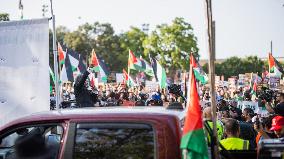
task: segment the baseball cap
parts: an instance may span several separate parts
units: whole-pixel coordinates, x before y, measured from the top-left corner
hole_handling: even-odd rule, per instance
[[[282,126],[284,126],[284,117],[282,116],[275,116],[272,120],[272,126],[270,130],[272,131],[277,130],[275,131],[282,129]]]

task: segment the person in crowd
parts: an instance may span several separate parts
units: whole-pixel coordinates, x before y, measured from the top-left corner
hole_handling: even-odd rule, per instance
[[[203,118],[206,123],[208,123],[208,124],[212,131],[213,127],[212,116],[211,111],[212,113],[212,108],[210,107],[206,107],[203,111]],[[220,141],[223,137],[224,129],[222,122],[219,120],[217,120],[217,130],[218,138]],[[209,135],[208,133],[207,138],[208,142],[210,143],[211,140]]]
[[[229,106],[230,117],[239,121],[242,121],[242,110],[240,109],[235,106]]]
[[[266,104],[265,105],[268,112],[277,114],[278,115],[284,116],[284,93],[278,93],[276,97],[276,102],[278,103],[273,109],[272,105],[272,102],[266,102]]]
[[[272,127],[269,129],[274,132],[277,137],[280,138],[284,137],[284,117],[282,116],[275,116],[272,120]]]
[[[76,100],[77,105],[80,107],[93,107],[96,102],[97,98],[97,95],[93,93],[91,87],[88,85],[87,80],[88,76],[91,72],[91,70],[89,68],[84,74],[80,74],[76,77],[74,87],[74,92]]]
[[[159,93],[155,92],[154,92],[146,102],[146,105],[149,106],[163,106],[163,100],[162,102],[161,97]]]
[[[244,121],[250,124],[254,124],[252,122],[252,118],[253,118],[255,114],[253,110],[250,108],[245,108],[243,111],[243,115],[242,113],[243,119]]]
[[[274,117],[274,115],[270,115],[270,116],[262,118],[262,121],[260,121],[261,118],[257,116],[255,117],[254,122],[254,128],[258,133],[256,137],[256,144],[258,144],[260,140],[264,139],[277,138],[276,134],[274,134],[274,132],[270,130],[272,126],[272,120]]]
[[[225,129],[225,133],[226,138],[220,141],[220,142],[225,149],[228,150],[248,150],[249,148],[249,141],[241,139],[240,136],[240,126],[238,121],[234,119],[230,118],[228,118],[223,121]]]

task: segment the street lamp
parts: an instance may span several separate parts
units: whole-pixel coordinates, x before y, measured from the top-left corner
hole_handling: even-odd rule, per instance
[[[42,16],[45,17],[45,13],[48,12],[48,5],[44,5],[46,4],[42,5]]]
[[[149,24],[144,23],[143,25],[142,23],[142,31],[147,34],[149,30]]]

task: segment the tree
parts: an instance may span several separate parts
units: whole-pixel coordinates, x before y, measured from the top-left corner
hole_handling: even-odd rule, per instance
[[[245,58],[232,57],[225,60],[224,62],[215,64],[215,73],[218,75],[224,75],[225,79],[226,78],[233,76],[236,76],[240,74],[255,72],[253,73],[259,73],[259,74],[264,70],[263,65],[264,67],[264,61],[263,61],[259,58],[256,56],[249,56]],[[208,63],[206,63],[206,64],[202,66],[205,72],[208,72]]]
[[[65,44],[64,41],[65,41],[64,39],[65,35],[69,33],[69,30],[64,26],[60,26],[56,28],[56,34],[57,42],[59,42],[61,44]],[[53,70],[54,65],[53,67],[54,60],[53,49],[53,34],[51,29],[49,29],[49,60],[50,66]]]
[[[128,52],[124,52],[120,44],[120,40],[119,36],[115,34],[113,27],[108,23],[103,23],[101,24],[97,22],[94,25],[93,32],[94,30],[94,35],[95,41],[94,39],[95,44],[94,48],[97,53],[98,56],[102,58],[112,71],[117,71],[121,72],[122,68],[127,65]]]
[[[197,44],[197,39],[194,35],[192,26],[189,23],[185,22],[183,18],[175,18],[170,26],[166,24],[158,25],[157,27],[147,39],[143,42],[143,46],[146,50],[144,52],[146,56],[150,54],[155,57],[157,57],[163,66],[167,68],[170,72],[174,72],[177,69],[184,69],[188,70],[189,66],[189,61],[190,53],[193,52],[196,58],[199,59]]]
[[[146,33],[145,33],[140,29],[136,27],[131,27],[129,31],[126,32],[121,34],[120,37],[120,41],[121,47],[124,51],[125,52],[129,53],[128,52],[129,49],[133,51],[136,55],[140,55],[144,56],[144,52],[143,41],[148,37]],[[128,57],[128,54],[127,55]]]
[[[245,58],[244,57],[243,62],[244,72],[249,73],[247,72],[261,73],[263,71],[264,61],[263,61],[256,56],[249,56]]]
[[[65,36],[71,32],[64,26],[58,26],[56,29],[56,36],[57,42],[59,42],[61,44],[67,45],[65,43]]]
[[[0,13],[0,21],[9,21],[10,19],[9,18],[9,14],[7,13]]]
[[[65,43],[67,47],[72,49],[80,53],[84,58],[85,59],[90,56],[91,51],[95,45],[95,40],[96,39],[92,38],[93,30],[94,29],[92,24],[86,23],[78,27],[78,29],[72,32],[65,34],[64,39]]]

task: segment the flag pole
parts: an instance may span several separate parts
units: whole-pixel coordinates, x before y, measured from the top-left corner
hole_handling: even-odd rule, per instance
[[[206,20],[207,24],[208,42],[208,47],[209,57],[208,61],[209,65],[210,83],[211,97],[210,101],[211,101],[212,112],[213,132],[212,140],[214,147],[213,146],[214,153],[212,156],[213,159],[219,159],[219,150],[217,134],[217,126],[216,119],[217,121],[216,108],[216,102],[215,83],[215,67],[214,58],[215,56],[213,50],[212,28],[212,7],[211,0],[205,0],[206,4]]]
[[[129,50],[129,54],[127,66],[128,66],[128,73],[127,71],[128,76],[128,80],[126,81],[127,83],[126,82],[127,89],[129,84],[130,78],[130,74],[129,76],[130,72],[129,66],[130,52],[130,48]]]
[[[53,47],[54,61],[54,65],[55,81],[56,79],[55,84],[55,89],[56,99],[55,97],[56,101],[56,109],[59,109],[60,95],[59,86],[59,82],[58,65],[58,55],[56,41],[56,37],[55,20],[55,16],[53,12],[53,9],[52,0],[50,0],[51,6],[51,11],[53,26],[52,24],[53,36]]]
[[[270,69],[271,71],[270,64],[270,54],[272,53],[269,53],[268,56],[268,68],[269,66],[268,75],[269,79],[268,83],[268,87],[270,90]]]

